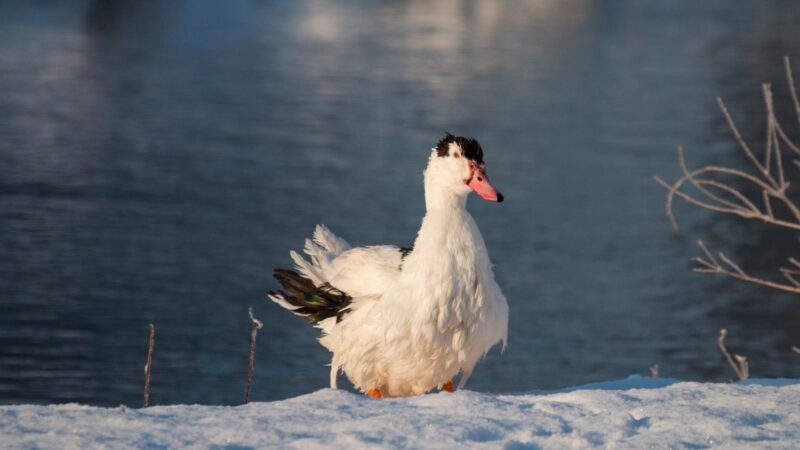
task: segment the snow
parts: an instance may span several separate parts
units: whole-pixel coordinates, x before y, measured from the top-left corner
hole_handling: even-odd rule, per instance
[[[512,394],[492,394],[467,391],[431,394],[412,398],[379,400],[345,391],[323,390],[287,400],[231,407],[190,405],[150,407],[146,409],[102,408],[72,404],[43,406],[17,405],[0,407],[0,449],[30,448],[75,449],[100,448],[219,448],[234,449],[279,447],[302,448],[504,448],[508,449],[565,448],[797,448],[800,443],[800,380],[774,379],[725,384],[696,383],[632,376],[626,379],[549,392],[538,391]]]

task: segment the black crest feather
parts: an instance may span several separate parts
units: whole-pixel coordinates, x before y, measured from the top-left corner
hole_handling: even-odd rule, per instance
[[[445,157],[449,156],[449,144],[454,143],[460,147],[465,158],[472,160],[479,164],[483,164],[483,151],[481,145],[473,138],[453,135],[449,132],[436,144],[436,149],[438,157]]]

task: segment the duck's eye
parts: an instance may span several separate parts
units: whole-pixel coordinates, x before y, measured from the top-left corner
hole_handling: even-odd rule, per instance
[[[479,181],[483,181],[482,177],[478,176],[477,179]]]
[[[454,159],[455,158],[459,158],[460,157],[460,153],[457,151],[456,150],[453,154]]]

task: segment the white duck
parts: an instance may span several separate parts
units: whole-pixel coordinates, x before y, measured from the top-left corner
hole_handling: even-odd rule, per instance
[[[474,220],[466,210],[467,196],[472,190],[485,199],[502,203],[504,197],[488,182],[481,146],[473,139],[448,134],[432,150],[424,176],[426,214],[413,247],[375,246],[353,248],[322,225],[317,226],[312,240],[306,240],[304,252],[311,258],[309,262],[295,252],[290,252],[298,272],[278,268],[274,274],[285,290],[268,292],[269,297],[284,308],[307,318],[322,330],[321,344],[333,353],[330,376],[331,387],[335,389],[338,372],[342,370],[357,388],[376,398],[418,395],[437,388],[453,392],[452,379],[462,371],[459,388],[465,385],[479,359],[501,340],[506,347],[508,316],[507,302],[495,280],[485,243]]]

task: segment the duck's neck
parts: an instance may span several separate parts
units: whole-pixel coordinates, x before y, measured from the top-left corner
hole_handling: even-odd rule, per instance
[[[426,178],[425,183],[425,197],[426,209],[428,212],[435,211],[466,211],[466,206],[467,194],[457,192],[446,186],[440,185]]]
[[[484,268],[483,260],[487,259],[485,245],[476,224],[466,209],[467,193],[461,193],[447,186],[431,183],[426,180],[425,187],[426,213],[419,230],[413,252],[408,256],[403,264],[403,274],[413,279],[415,283],[428,282],[433,286],[442,283],[442,279],[451,279],[454,273],[470,273],[477,267]],[[475,281],[470,278],[469,283]]]

